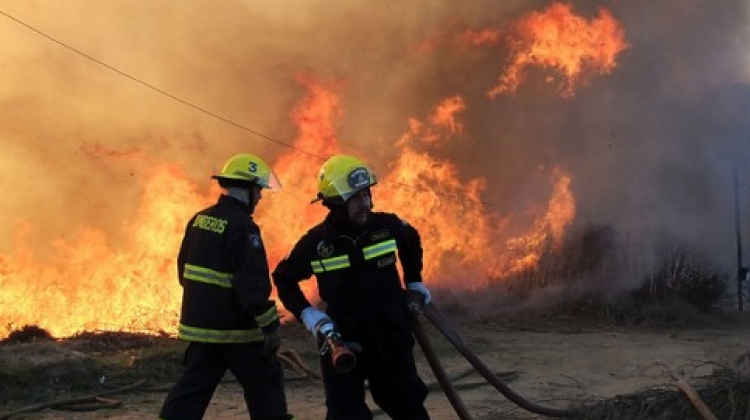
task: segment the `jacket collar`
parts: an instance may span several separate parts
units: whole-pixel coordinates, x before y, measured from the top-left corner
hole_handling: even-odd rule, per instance
[[[222,194],[219,198],[217,202],[218,205],[228,206],[232,207],[236,207],[245,213],[252,217],[251,210],[250,206],[236,198],[225,194]]]

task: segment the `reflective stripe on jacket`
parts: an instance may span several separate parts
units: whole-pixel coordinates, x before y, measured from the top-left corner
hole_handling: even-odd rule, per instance
[[[392,213],[373,212],[370,216],[366,229],[358,231],[339,225],[330,213],[324,222],[310,229],[297,243],[287,257],[278,264],[273,274],[279,297],[285,307],[299,319],[301,311],[311,305],[298,283],[315,275],[319,297],[326,303],[326,311],[344,337],[353,340],[375,340],[380,349],[405,347],[411,345],[411,327],[401,278],[397,264],[400,263],[404,282],[422,281],[421,275],[423,250],[417,230]]]
[[[178,270],[183,291],[183,296],[178,337],[191,341],[219,343],[261,342],[264,338],[263,331],[278,328],[279,319],[274,302],[269,300],[271,288],[267,258],[258,227],[254,222],[241,202],[231,197],[222,196],[216,204],[198,213],[188,222],[178,257]]]

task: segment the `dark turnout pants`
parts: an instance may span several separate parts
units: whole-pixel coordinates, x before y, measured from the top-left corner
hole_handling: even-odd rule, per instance
[[[201,420],[217,386],[227,371],[231,371],[243,388],[245,400],[252,420],[287,420],[287,408],[284,390],[282,367],[276,357],[270,358],[265,356],[262,343],[219,344],[190,342],[185,354],[185,372],[169,393],[160,412],[160,420]]]
[[[384,358],[369,354],[366,349],[358,355],[357,364],[354,370],[345,374],[337,373],[333,368],[329,356],[324,357],[321,362],[325,385],[327,413],[326,420],[371,420],[373,416],[365,401],[365,379],[369,385],[369,390],[374,402],[393,420],[430,420],[423,403],[427,395],[427,387],[418,375],[412,352],[409,348]]]

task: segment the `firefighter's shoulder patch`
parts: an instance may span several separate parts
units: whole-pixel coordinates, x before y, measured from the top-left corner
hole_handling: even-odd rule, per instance
[[[329,244],[325,242],[327,241],[322,240],[317,244],[316,248],[318,255],[322,258],[326,258],[331,256],[334,252],[334,248],[333,244]]]
[[[259,234],[255,233],[251,233],[248,238],[250,245],[254,248],[260,248],[262,245],[262,241]]]

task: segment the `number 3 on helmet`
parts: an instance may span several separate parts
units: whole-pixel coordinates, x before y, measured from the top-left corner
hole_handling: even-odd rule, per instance
[[[264,160],[257,156],[252,154],[237,154],[228,160],[219,174],[213,175],[212,178],[238,181],[242,182],[245,181],[251,184],[256,184],[264,188],[275,190],[281,189],[281,185],[278,179],[269,166]]]

